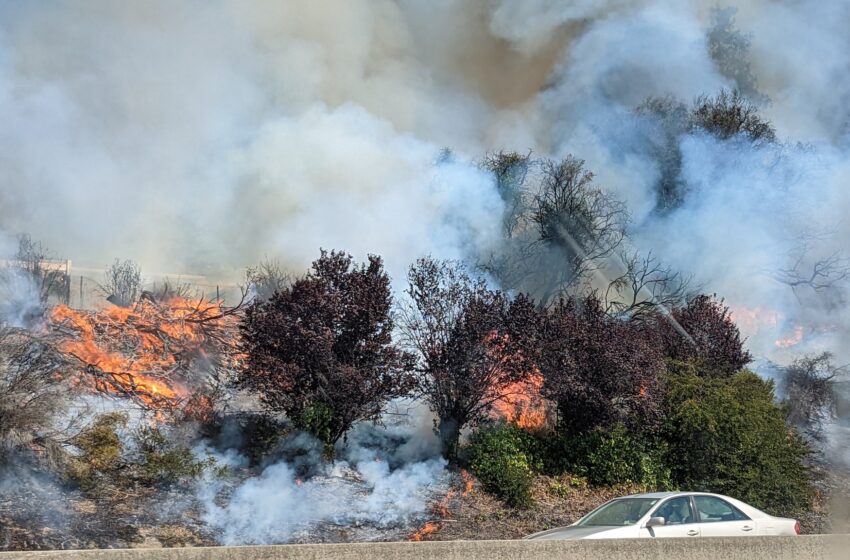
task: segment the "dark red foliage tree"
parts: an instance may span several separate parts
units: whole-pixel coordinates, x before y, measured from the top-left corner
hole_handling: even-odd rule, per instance
[[[703,367],[699,370],[722,376],[732,375],[752,361],[752,356],[744,349],[744,342],[727,306],[714,296],[702,294],[689,299],[685,305],[673,308],[668,316],[658,316],[656,321],[667,357],[674,360],[699,362]]]
[[[460,263],[422,258],[412,266],[409,273],[409,299],[399,310],[399,326],[406,344],[417,354],[416,379],[418,392],[437,416],[437,430],[442,442],[444,455],[450,459],[455,458],[460,432],[464,427],[474,425],[485,419],[495,403],[510,398],[517,389],[517,384],[528,379],[534,371],[533,356],[537,314],[534,303],[524,295],[513,299],[501,292],[488,289],[483,279],[472,279]]]
[[[664,356],[655,334],[638,322],[625,321],[608,315],[597,296],[591,295],[582,300],[563,299],[543,312],[537,363],[544,380],[542,394],[557,403],[560,429],[571,436],[597,427],[607,428],[619,423],[632,427],[654,426],[659,417],[663,399],[660,377],[665,368]]]
[[[314,434],[331,447],[358,421],[378,419],[388,400],[408,394],[412,387],[412,357],[395,346],[391,338],[393,323],[391,316],[392,299],[390,285],[380,257],[370,255],[368,264],[356,266],[348,253],[323,251],[306,276],[279,290],[267,302],[258,302],[249,307],[240,328],[247,362],[236,384],[258,394],[263,404],[272,410],[284,412],[296,426]]]

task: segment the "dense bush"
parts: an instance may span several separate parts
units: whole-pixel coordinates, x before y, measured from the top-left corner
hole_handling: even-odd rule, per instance
[[[529,507],[532,503],[531,488],[536,471],[540,465],[536,463],[533,450],[535,445],[534,438],[519,428],[511,424],[501,424],[480,429],[472,437],[466,450],[468,455],[469,466],[487,491],[501,498],[510,505],[516,507]]]
[[[24,330],[4,327],[0,316],[0,464],[10,458],[16,450],[35,445],[47,450],[52,442],[62,439],[66,435],[56,431],[56,419],[67,413],[73,392],[73,386],[65,372],[68,368],[64,357],[54,346],[43,341]],[[3,311],[2,293],[0,293],[0,315]]]
[[[94,421],[70,441],[79,450],[79,454],[69,458],[65,471],[66,476],[84,490],[88,492],[96,490],[104,478],[113,477],[121,465],[120,461],[124,452],[124,446],[117,431],[127,425],[127,417],[124,413],[113,412],[98,416]]]
[[[522,295],[512,298],[500,291],[489,290],[484,279],[473,277],[462,263],[422,258],[409,269],[408,301],[399,307],[399,330],[405,343],[418,358],[414,371],[416,390],[438,418],[437,429],[445,458],[455,459],[460,433],[465,427],[477,425],[488,418],[495,402],[504,400],[516,390],[516,386],[527,381],[534,369],[528,349],[533,348],[537,316],[534,303]]]
[[[578,435],[597,428],[610,428],[620,423],[643,428],[657,424],[661,413],[662,393],[660,381],[665,365],[662,349],[654,333],[638,322],[620,320],[608,314],[598,297],[592,295],[580,300],[572,299],[562,300],[545,311],[541,329],[537,364],[544,381],[541,394],[557,403],[561,428],[567,435]]]
[[[672,487],[670,470],[664,462],[665,456],[663,443],[646,440],[629,432],[623,425],[618,425],[609,430],[597,429],[575,436],[557,438],[550,442],[546,454],[546,469],[555,474],[566,472],[585,477],[592,485],[638,484],[650,490],[666,490]]]
[[[810,501],[810,478],[805,462],[809,450],[795,430],[787,424],[785,410],[775,402],[773,383],[745,370],[729,377],[708,374],[691,364],[673,363],[667,380],[666,419],[663,434],[669,448],[669,463],[674,479],[689,490],[715,491],[733,496],[771,513],[791,515],[806,508]]]
[[[201,476],[205,470],[216,468],[215,459],[198,460],[189,448],[175,443],[161,430],[155,427],[144,427],[137,433],[136,440],[139,455],[137,465],[138,472],[137,477],[140,483],[151,486],[172,484],[186,478],[193,478]]]
[[[681,361],[698,362],[704,365],[697,370],[697,374],[715,376],[729,376],[739,371],[752,361],[752,357],[744,347],[744,341],[728,307],[723,300],[711,295],[701,294],[690,298],[685,305],[673,308],[669,315],[659,316],[656,325],[662,340],[665,353],[669,359]]]
[[[401,351],[392,341],[393,320],[390,281],[379,257],[370,256],[367,264],[357,265],[347,253],[323,251],[307,275],[277,290],[268,301],[257,301],[248,308],[240,327],[246,363],[237,380],[238,386],[256,394],[264,405],[273,413],[284,413],[300,429],[309,431],[324,441],[329,449],[357,422],[378,419],[388,401],[408,394],[413,387],[412,356]]]
[[[109,489],[130,487],[138,485],[146,486],[169,485],[184,479],[198,477],[208,470],[219,471],[214,459],[198,460],[189,447],[177,443],[158,427],[144,427],[136,432],[133,441],[126,445],[119,432],[126,427],[128,419],[125,414],[114,412],[101,415],[70,441],[77,449],[77,453],[68,457],[65,467],[65,476],[90,495],[109,491]]]

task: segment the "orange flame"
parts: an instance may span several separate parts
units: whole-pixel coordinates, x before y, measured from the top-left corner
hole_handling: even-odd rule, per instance
[[[466,496],[471,493],[474,487],[474,483],[472,477],[467,470],[461,468],[460,472],[461,480],[464,486],[461,496]]]
[[[754,308],[741,307],[732,307],[730,310],[730,317],[744,334],[751,336],[756,334],[763,328],[777,328],[784,318],[783,314],[779,311],[759,306]]]
[[[432,510],[434,514],[441,518],[441,521],[428,521],[425,525],[410,536],[409,540],[418,542],[423,540],[430,535],[440,530],[442,526],[442,520],[449,518],[451,514],[450,507],[451,503],[458,495],[458,491],[451,487],[443,498],[443,499],[433,505]],[[469,472],[464,469],[460,469],[460,481],[463,489],[459,492],[461,497],[467,496],[473,490],[474,484],[473,479]]]
[[[410,541],[419,542],[425,540],[426,537],[437,532],[441,528],[441,524],[438,522],[427,522],[423,527],[411,535]]]
[[[205,339],[199,322],[186,320],[192,317],[211,317],[214,321],[220,313],[220,304],[211,302],[192,302],[180,297],[163,302],[155,303],[143,300],[131,309],[113,306],[101,311],[76,310],[64,305],[54,306],[49,315],[53,330],[62,336],[57,346],[64,353],[74,357],[85,366],[84,371],[93,375],[81,375],[78,382],[98,391],[133,397],[149,408],[157,409],[184,401],[190,393],[175,376],[184,361],[192,356],[204,356]],[[210,403],[202,399],[191,401],[192,408],[202,408]],[[235,329],[235,319],[227,317],[220,320],[231,321]]]
[[[545,423],[547,418],[547,409],[545,400],[541,397],[541,389],[543,385],[543,377],[535,368],[526,380],[514,382],[492,387],[492,412],[494,416],[515,424],[522,428],[531,429],[541,428]],[[485,338],[484,343],[490,356],[495,359],[497,369],[510,365],[523,364],[524,358],[520,353],[508,354],[508,336],[492,332]]]
[[[546,405],[540,393],[543,383],[542,375],[535,373],[525,381],[512,383],[500,388],[499,392],[503,394],[503,398],[495,402],[493,408],[496,416],[525,429],[536,429],[541,427],[546,423],[547,415]]]
[[[793,331],[791,335],[785,338],[780,338],[773,343],[779,348],[786,348],[794,346],[798,344],[803,341],[804,335],[804,328],[801,326],[796,326]]]

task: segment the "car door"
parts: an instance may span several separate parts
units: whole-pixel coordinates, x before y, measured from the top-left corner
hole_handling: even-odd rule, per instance
[[[754,535],[758,533],[758,528],[756,523],[737,508],[730,503],[718,497],[695,495],[694,502],[699,520],[699,525],[702,536],[743,536]]]
[[[700,536],[700,529],[696,513],[693,509],[693,505],[689,496],[677,496],[662,502],[651,515],[651,517],[664,517],[665,525],[642,529],[649,532],[649,536],[659,538],[682,537],[695,537]]]

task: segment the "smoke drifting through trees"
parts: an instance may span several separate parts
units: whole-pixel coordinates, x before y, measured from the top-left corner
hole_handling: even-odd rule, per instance
[[[411,2],[245,3],[226,0],[204,8],[167,2],[7,3],[0,8],[0,115],[6,124],[0,132],[0,229],[11,232],[31,231],[61,255],[102,263],[115,254],[131,255],[147,270],[201,270],[233,278],[262,255],[277,257],[284,267],[302,271],[318,246],[345,247],[359,259],[378,251],[400,294],[408,264],[423,255],[485,263],[493,289],[527,291],[544,305],[592,288],[607,292],[605,307],[629,317],[656,305],[632,304],[641,263],[655,255],[663,264],[650,277],[670,280],[657,299],[678,310],[687,291],[678,286],[678,274],[693,275],[693,285],[725,297],[753,355],[787,365],[804,352],[834,351],[837,365],[849,362],[846,260],[849,96],[850,8],[845,2],[741,0],[733,11],[710,0],[558,3],[504,0],[472,5],[456,0],[435,5]],[[41,318],[42,283],[0,270],[0,315],[26,326]],[[749,360],[720,320],[705,326],[705,339],[729,342],[733,365]],[[612,217],[610,235],[586,235]],[[14,260],[16,245],[0,248],[3,260]],[[451,146],[453,158],[439,158],[441,147]],[[719,354],[686,351],[716,361]]]

